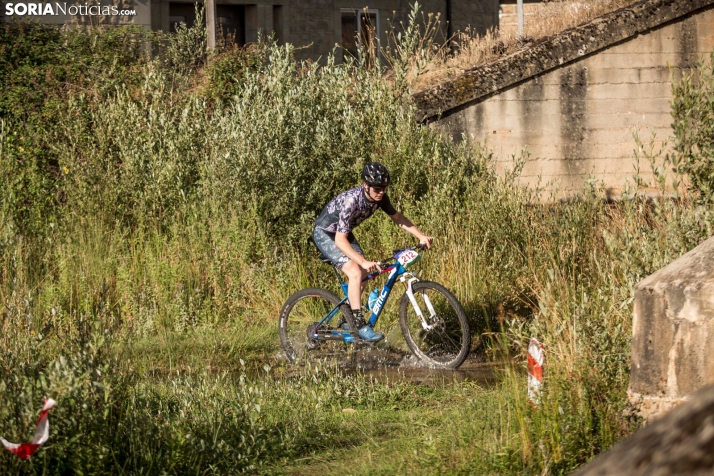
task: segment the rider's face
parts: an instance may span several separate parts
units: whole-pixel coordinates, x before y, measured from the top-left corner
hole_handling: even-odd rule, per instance
[[[374,201],[380,201],[383,197],[386,191],[386,187],[374,187],[367,185],[366,186],[367,190],[367,194],[370,199]]]

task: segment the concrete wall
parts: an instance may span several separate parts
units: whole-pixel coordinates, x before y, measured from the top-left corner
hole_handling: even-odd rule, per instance
[[[586,180],[593,178],[605,185],[610,195],[619,195],[626,179],[634,174],[634,131],[640,131],[640,137],[649,138],[653,132],[659,141],[671,134],[670,100],[671,96],[670,68],[687,69],[714,50],[714,10],[710,6],[650,30],[642,32],[588,56],[587,42],[578,53],[582,58],[528,78],[518,84],[498,90],[494,95],[451,109],[443,108],[446,117],[434,122],[458,139],[464,134],[471,141],[486,142],[496,153],[498,169],[513,168],[512,156],[518,156],[525,149],[530,155],[521,175],[523,183],[534,185],[540,180],[553,183],[548,189],[557,190],[558,196],[567,196],[581,191]]]
[[[714,237],[708,239],[694,249],[642,281],[635,288],[631,369],[628,395],[633,403],[640,405],[644,416],[649,417],[660,414],[706,385],[714,383],[714,354],[712,347],[714,336]]]

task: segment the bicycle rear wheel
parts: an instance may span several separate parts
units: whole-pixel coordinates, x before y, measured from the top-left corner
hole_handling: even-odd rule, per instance
[[[285,303],[281,311],[279,321],[279,335],[282,347],[289,361],[295,363],[308,360],[342,360],[350,357],[352,346],[340,340],[318,340],[313,337],[313,331],[323,318],[338,305],[341,300],[338,296],[324,289],[318,288],[308,288],[299,291],[290,296]],[[328,323],[323,324],[320,328],[320,332],[327,332],[334,329],[350,311],[348,305],[343,303]]]
[[[414,355],[428,367],[454,369],[460,366],[469,354],[471,340],[470,331],[465,312],[455,296],[443,286],[437,283],[425,281],[413,283],[412,288],[417,307],[419,308],[428,326],[426,330],[406,292],[401,299],[399,312],[400,326],[407,344]]]

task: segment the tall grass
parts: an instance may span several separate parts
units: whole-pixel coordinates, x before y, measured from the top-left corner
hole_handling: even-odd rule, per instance
[[[77,72],[79,63],[111,80],[111,89],[80,74],[58,83],[45,73],[45,92],[2,110],[0,174],[5,185],[0,193],[0,298],[3,304],[0,340],[0,431],[11,441],[27,437],[42,396],[55,397],[50,444],[28,463],[0,454],[3,473],[166,473],[313,472],[316,466],[336,471],[365,472],[567,472],[627,434],[637,423],[625,415],[633,286],[640,279],[685,252],[711,233],[710,209],[686,196],[676,200],[635,200],[605,205],[594,190],[571,202],[537,204],[512,178],[495,175],[489,150],[454,144],[430,128],[417,125],[404,82],[385,81],[380,71],[353,64],[317,66],[293,61],[291,47],[265,43],[206,56],[201,35],[190,28],[172,37],[155,39],[159,56],[151,60],[135,50],[130,58],[104,38],[132,38],[131,45],[144,45],[140,31],[51,34],[39,26],[5,26],[3,55],[18,45],[43,42],[60,54],[36,67]],[[356,184],[360,167],[368,160],[384,161],[396,177],[390,195],[400,209],[437,240],[421,269],[422,277],[445,283],[463,302],[486,357],[510,361],[495,389],[454,382],[433,389],[345,376],[334,369],[289,369],[279,358],[276,323],[281,304],[290,293],[304,286],[334,286],[330,272],[305,243],[313,220],[330,197]],[[526,404],[521,363],[527,339],[533,335],[545,343],[548,359],[543,403],[535,409]],[[356,231],[369,256],[380,257],[410,241],[379,214]],[[345,464],[347,456],[366,451],[379,459]],[[395,67],[407,72],[411,58],[394,55]],[[396,330],[393,309],[384,319],[385,331]],[[3,78],[12,96],[27,93]],[[5,58],[10,78],[22,67]],[[420,39],[409,36],[405,52]]]

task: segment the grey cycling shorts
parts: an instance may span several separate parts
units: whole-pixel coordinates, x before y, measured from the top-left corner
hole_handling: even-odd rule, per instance
[[[335,233],[331,233],[327,232],[321,228],[315,227],[313,231],[313,240],[319,251],[331,261],[335,265],[341,269],[350,259],[341,251],[337,247],[335,243]],[[359,244],[353,234],[351,232],[348,236],[348,240],[354,250],[361,255],[365,256]]]

